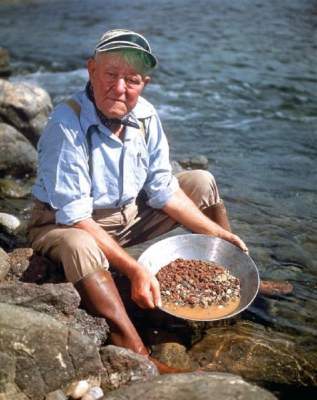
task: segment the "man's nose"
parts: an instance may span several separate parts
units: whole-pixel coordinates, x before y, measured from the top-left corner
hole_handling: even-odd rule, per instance
[[[119,93],[124,93],[126,90],[126,83],[124,78],[123,77],[119,77],[116,81],[114,86],[115,90]]]

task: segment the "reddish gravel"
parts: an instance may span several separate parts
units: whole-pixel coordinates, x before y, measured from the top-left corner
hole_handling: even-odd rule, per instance
[[[199,306],[205,308],[212,305],[224,305],[231,300],[237,300],[240,296],[240,283],[239,279],[231,275],[226,268],[210,261],[194,260],[187,260],[179,258],[165,266],[158,272],[157,277],[160,284],[163,304],[170,303],[182,306]]]

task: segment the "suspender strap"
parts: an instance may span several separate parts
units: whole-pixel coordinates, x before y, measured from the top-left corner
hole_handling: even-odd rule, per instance
[[[79,118],[80,116],[81,108],[79,104],[73,99],[68,99],[66,102],[66,103],[74,112],[77,116]]]

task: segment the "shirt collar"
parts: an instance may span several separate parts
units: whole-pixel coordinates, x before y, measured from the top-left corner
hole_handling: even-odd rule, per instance
[[[79,117],[81,126],[85,134],[86,134],[91,126],[98,126],[99,130],[103,132],[108,136],[111,136],[111,132],[101,121],[97,113],[94,105],[91,100],[87,96],[85,90],[84,90],[74,96],[74,100],[80,103],[81,107],[80,117]],[[139,119],[146,119],[154,114],[154,110],[153,106],[142,97],[140,96],[137,104],[135,107],[128,115],[129,120],[140,126],[140,122]],[[134,128],[128,126],[129,130]]]

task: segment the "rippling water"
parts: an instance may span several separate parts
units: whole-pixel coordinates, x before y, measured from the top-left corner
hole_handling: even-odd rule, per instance
[[[84,85],[86,79],[85,60],[90,54],[96,40],[104,30],[116,27],[127,27],[144,33],[150,41],[160,63],[147,90],[147,98],[156,105],[168,134],[173,158],[199,153],[208,156],[211,170],[216,177],[228,206],[235,231],[246,240],[263,276],[267,278],[287,279],[295,284],[294,296],[268,301],[266,309],[255,304],[250,310],[257,318],[279,330],[286,330],[298,335],[317,337],[316,296],[317,268],[317,143],[316,136],[317,114],[317,2],[312,0],[275,1],[243,0],[234,2],[230,0],[171,0],[101,1],[0,1],[0,28],[1,44],[11,51],[15,73],[11,80],[23,79],[38,83],[48,90],[56,103]]]

